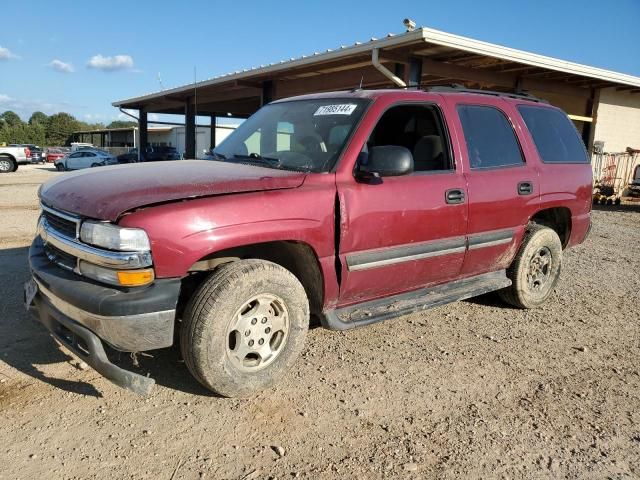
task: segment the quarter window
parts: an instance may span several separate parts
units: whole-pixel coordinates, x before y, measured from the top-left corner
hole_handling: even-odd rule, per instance
[[[462,105],[457,108],[462,125],[470,163],[471,169],[492,168],[522,165],[524,161],[520,147],[511,124],[505,114],[495,107],[472,105]]]
[[[544,108],[519,105],[518,109],[533,139],[542,162],[551,163],[588,163],[589,161],[584,145],[575,128],[567,116],[561,111],[549,108]]]

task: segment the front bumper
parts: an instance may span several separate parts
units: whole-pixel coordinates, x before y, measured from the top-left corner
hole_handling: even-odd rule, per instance
[[[153,384],[153,380],[122,369],[110,363],[102,345],[103,341],[120,351],[135,352],[167,347],[173,345],[175,313],[180,287],[180,279],[158,279],[151,286],[134,289],[118,289],[100,284],[63,269],[49,261],[40,238],[36,237],[30,249],[29,260],[33,279],[37,286],[37,292],[33,300],[33,306],[38,318],[58,341],[69,348],[97,371],[120,386],[142,394],[147,393]]]

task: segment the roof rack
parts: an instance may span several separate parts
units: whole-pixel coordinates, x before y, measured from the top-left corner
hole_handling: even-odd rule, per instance
[[[535,102],[545,103],[549,103],[547,100],[541,99],[529,93],[523,91],[517,92],[504,92],[488,90],[474,89],[467,88],[463,85],[453,83],[455,84],[433,86],[423,89],[428,92],[447,92],[468,93],[488,95],[508,97],[509,98],[516,98],[523,99]]]

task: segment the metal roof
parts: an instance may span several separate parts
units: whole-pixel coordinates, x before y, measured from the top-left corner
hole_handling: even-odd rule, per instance
[[[401,62],[409,56],[421,58],[423,62],[421,85],[432,85],[452,80],[475,81],[477,85],[485,85],[512,88],[515,82],[526,81],[524,89],[535,90],[553,89],[559,93],[588,95],[589,89],[614,87],[635,92],[640,91],[640,77],[630,75],[540,55],[423,27],[399,35],[389,34],[384,38],[371,40],[291,59],[229,73],[194,83],[114,102],[112,106],[135,108],[146,107],[151,111],[178,113],[185,100],[196,91],[203,109],[221,112],[230,111],[234,105],[251,110],[259,104],[261,82],[270,80],[283,81],[282,96],[339,89],[357,85],[355,80],[361,72],[367,87],[391,85],[389,81],[371,68],[370,55],[377,48],[383,62]],[[315,84],[310,81],[314,78],[318,80]]]

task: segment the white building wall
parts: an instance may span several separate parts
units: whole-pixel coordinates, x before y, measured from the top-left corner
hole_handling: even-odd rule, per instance
[[[604,151],[613,153],[624,152],[628,146],[640,150],[640,94],[634,94],[609,88],[601,90],[596,103],[594,116],[595,126],[593,141],[604,141]]]
[[[155,130],[151,126],[148,133],[148,142],[152,145],[165,145],[175,147],[179,153],[183,154],[185,151],[185,127],[181,126],[175,126],[168,129],[163,128]],[[206,150],[210,150],[210,127],[197,127],[196,134],[196,157],[201,158]],[[218,126],[216,129],[216,143],[218,144],[228,136],[233,131],[235,127],[231,126]]]

